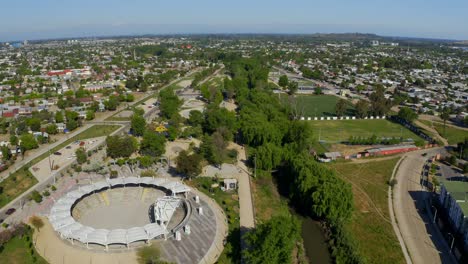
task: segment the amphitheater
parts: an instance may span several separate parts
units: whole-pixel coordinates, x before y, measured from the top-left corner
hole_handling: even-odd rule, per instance
[[[122,178],[110,179],[84,186],[69,192],[55,202],[48,217],[53,228],[63,240],[67,240],[74,245],[95,250],[105,249],[106,251],[133,248],[143,245],[154,239],[166,240],[170,238],[181,240],[181,232],[190,233],[189,221],[192,215],[192,207],[198,206],[191,200],[187,198],[191,189],[182,183],[161,178],[139,177],[128,177]]]

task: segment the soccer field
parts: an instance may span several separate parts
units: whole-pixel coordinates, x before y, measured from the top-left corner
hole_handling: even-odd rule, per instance
[[[358,137],[362,137],[366,138],[375,135],[378,137],[384,137],[388,138],[395,137],[402,137],[406,139],[420,140],[421,138],[401,125],[385,120],[353,120],[307,121],[313,129],[314,137],[318,140],[324,140],[330,142],[334,142],[347,141],[351,136]]]
[[[335,108],[336,104],[340,99],[339,97],[331,95],[296,95],[295,99],[297,106],[298,111],[303,111],[305,117],[316,117],[336,116]],[[354,106],[349,102],[347,110],[345,114],[347,116],[354,116]],[[284,94],[282,99],[284,103],[289,103],[290,101]]]

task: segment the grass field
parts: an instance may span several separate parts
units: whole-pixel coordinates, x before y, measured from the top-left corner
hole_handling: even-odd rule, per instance
[[[37,179],[32,176],[28,169],[31,166],[35,164],[48,156],[50,154],[47,152],[37,157],[17,171],[0,183],[0,209],[37,183]],[[51,149],[51,153],[55,152],[69,144],[77,140],[81,140],[108,135],[120,127],[119,125],[94,125],[86,130],[60,144],[56,147]]]
[[[31,230],[28,235],[23,236],[22,238],[18,237],[15,237],[3,245],[3,248],[0,248],[0,263],[11,264],[30,264],[34,263],[41,264],[48,264],[35,250],[33,246],[30,250],[29,248],[29,244],[31,240],[32,234]],[[25,238],[28,237],[29,241]]]
[[[402,137],[406,139],[410,138],[416,141],[421,138],[401,125],[385,120],[379,119],[381,120],[340,120],[308,121],[313,130],[314,137],[317,139],[333,142],[347,141],[351,136],[370,137],[375,134],[378,137]]]
[[[252,186],[254,198],[255,216],[258,223],[260,223],[269,219],[273,216],[285,216],[290,214],[287,199],[281,197],[273,180],[272,176],[267,174],[263,175],[259,172],[258,176],[252,182]]]
[[[392,159],[377,161],[359,164],[350,162],[345,162],[333,163],[328,166],[334,169],[341,178],[352,184],[354,197],[355,211],[351,222],[348,227],[353,236],[358,241],[358,249],[363,256],[367,259],[369,263],[406,263],[397,238],[393,230],[390,220],[388,204],[388,187],[387,182],[390,178],[393,170],[399,158]]]
[[[303,112],[304,116],[309,117],[313,117],[332,116],[336,116],[335,108],[336,104],[340,98],[336,96],[330,95],[296,95],[295,99],[297,106],[298,111]],[[353,105],[349,102],[345,115],[350,116],[354,116],[354,109]],[[290,103],[290,101],[286,95],[282,95],[282,99],[284,103]]]
[[[36,178],[32,176],[32,175],[29,171],[26,166],[11,175],[0,183],[0,190],[3,190],[0,193],[0,208],[1,208],[13,200],[18,196],[33,186],[38,182]]]
[[[442,137],[446,138],[449,144],[451,145],[456,144],[460,142],[463,142],[465,138],[468,138],[468,131],[467,131],[460,129],[455,128],[450,126],[446,126],[445,130],[445,134],[444,132],[444,128],[443,124],[433,122],[433,126],[436,130]]]

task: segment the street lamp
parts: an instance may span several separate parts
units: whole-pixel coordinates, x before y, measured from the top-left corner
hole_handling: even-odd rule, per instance
[[[432,205],[432,209],[433,207],[435,211],[433,219],[433,223],[435,223],[436,218],[437,214],[437,208],[436,207]]]
[[[452,251],[454,244],[454,236],[450,233],[447,234],[450,235],[452,238],[451,246],[450,247],[450,251]]]

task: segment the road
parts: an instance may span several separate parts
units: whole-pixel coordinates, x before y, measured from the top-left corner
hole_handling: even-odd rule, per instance
[[[421,263],[454,263],[450,255],[448,246],[441,235],[439,231],[432,222],[432,216],[428,215],[426,204],[429,194],[420,184],[420,180],[421,174],[426,158],[437,153],[444,152],[444,148],[437,148],[423,150],[407,153],[400,164],[395,176],[397,183],[394,188],[393,193],[393,206],[399,231],[409,252],[412,263],[418,264]],[[424,152],[428,153],[427,157],[421,156]]]

